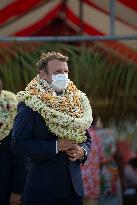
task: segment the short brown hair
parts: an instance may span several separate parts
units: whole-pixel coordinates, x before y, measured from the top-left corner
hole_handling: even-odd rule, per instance
[[[64,62],[68,62],[68,57],[63,55],[64,54],[58,53],[60,52],[50,51],[52,52],[48,52],[46,53],[42,52],[40,59],[37,63],[36,65],[38,73],[40,70],[45,70],[46,72],[47,68],[48,62],[54,59],[56,59]]]

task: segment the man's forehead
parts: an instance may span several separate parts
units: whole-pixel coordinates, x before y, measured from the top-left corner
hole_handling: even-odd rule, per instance
[[[61,61],[57,59],[52,59],[54,60],[50,60],[48,63],[49,68],[52,67],[56,68],[61,67],[67,67],[67,62]]]

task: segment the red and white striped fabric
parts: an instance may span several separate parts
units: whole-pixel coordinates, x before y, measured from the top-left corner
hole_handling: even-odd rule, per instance
[[[0,0],[0,36],[32,36],[37,35],[41,29],[43,33],[40,32],[43,36],[50,32],[43,29],[55,19],[60,16],[67,17],[66,21],[69,27],[73,28],[76,33],[79,32],[80,23],[79,12],[79,0],[68,0],[65,8],[62,0]],[[109,4],[110,0],[83,0],[83,27],[85,35],[107,35],[110,33],[109,14]],[[116,12],[115,27],[115,31],[117,35],[137,35],[137,0],[116,0]],[[137,62],[137,41],[133,41],[111,42],[105,43],[105,46],[109,47],[115,50],[120,53],[127,55],[127,57],[132,56],[134,61]],[[66,15],[61,15],[63,11]]]
[[[84,4],[83,5],[83,22],[84,34],[93,35],[109,35],[110,31],[110,27],[109,6],[109,0],[83,0]],[[131,2],[129,4],[127,0],[119,0],[121,1],[116,1],[116,10],[115,29],[115,33],[118,35],[137,35],[137,1],[134,1],[134,6],[133,4],[133,0],[129,1]],[[116,52],[120,55],[122,55],[136,63],[137,63],[137,40],[132,40],[134,41],[111,42],[100,43],[105,47],[110,48]],[[79,0],[69,0],[67,4],[67,18],[68,24],[72,27],[77,31],[79,30],[80,21],[79,14]]]
[[[62,2],[59,0],[54,1],[42,0],[14,0],[10,0],[4,1],[6,0],[1,0],[0,5],[1,10],[0,11],[0,36],[30,36],[34,34],[40,29],[46,25],[51,21],[57,16],[61,9]]]

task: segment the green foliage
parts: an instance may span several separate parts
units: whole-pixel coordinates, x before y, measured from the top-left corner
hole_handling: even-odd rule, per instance
[[[137,65],[132,65],[131,63],[125,62],[112,54],[101,49],[96,44],[89,47],[84,46],[76,46],[65,44],[52,44],[47,44],[43,45],[39,44],[15,44],[10,46],[6,46],[0,49],[0,58],[1,62],[0,67],[0,77],[3,79],[4,89],[10,90],[16,93],[20,90],[23,90],[28,83],[36,74],[35,64],[40,57],[42,51],[48,51],[52,50],[59,51],[66,55],[70,57],[69,67],[71,80],[73,80],[77,87],[87,94],[90,99],[94,114],[102,117],[104,122],[108,122],[112,118],[118,119],[125,118],[132,116],[136,117],[137,109],[136,105],[137,97]]]

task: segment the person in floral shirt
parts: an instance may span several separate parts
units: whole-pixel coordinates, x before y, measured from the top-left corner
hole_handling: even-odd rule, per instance
[[[104,158],[103,163],[101,169],[101,194],[99,202],[99,205],[122,205],[122,188],[124,185],[124,176],[123,172],[124,170],[123,161],[123,157],[120,150],[119,145],[114,132],[112,129],[106,128],[102,128],[104,129],[98,129],[97,131],[97,135],[102,139]]]
[[[84,185],[85,197],[84,201],[84,205],[96,205],[98,204],[98,200],[100,196],[100,167],[103,160],[103,148],[100,137],[96,134],[96,128],[91,127],[91,128],[88,129],[89,135],[91,136],[92,144],[91,151],[86,162],[84,166],[81,166],[83,181]]]

